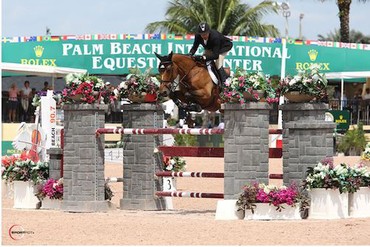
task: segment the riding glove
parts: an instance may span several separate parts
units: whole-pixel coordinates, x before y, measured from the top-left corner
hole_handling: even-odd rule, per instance
[[[194,56],[194,59],[198,62],[203,62],[204,60],[203,56]]]

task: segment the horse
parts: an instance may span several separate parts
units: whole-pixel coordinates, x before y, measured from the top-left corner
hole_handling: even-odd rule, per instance
[[[166,56],[162,56],[156,53],[155,54],[160,61],[158,68],[161,78],[159,90],[159,96],[172,99],[176,105],[183,107],[188,111],[195,111],[199,112],[204,109],[213,112],[219,110],[221,106],[220,90],[219,86],[214,83],[204,63],[197,62],[191,55],[175,54],[172,52]]]

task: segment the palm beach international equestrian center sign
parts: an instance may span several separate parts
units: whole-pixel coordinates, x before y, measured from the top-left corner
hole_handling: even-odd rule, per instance
[[[187,54],[193,43],[194,35],[186,35],[182,36],[167,34],[110,34],[108,35],[92,35],[42,36],[22,37],[2,38],[2,61],[15,63],[35,65],[46,65],[62,67],[71,67],[85,69],[91,74],[127,74],[130,68],[136,67],[144,70],[149,67],[157,68],[159,62],[153,52],[165,55],[171,52]],[[286,43],[286,74],[296,74],[297,69],[306,69],[313,63],[320,64],[321,72],[360,71],[370,71],[370,44],[352,44],[336,42],[304,41],[289,39]],[[233,41],[234,45],[225,60],[225,66],[235,70],[238,66],[249,71],[262,71],[267,74],[274,75],[280,75],[283,55],[283,40],[279,38],[271,38],[236,36],[229,36]]]

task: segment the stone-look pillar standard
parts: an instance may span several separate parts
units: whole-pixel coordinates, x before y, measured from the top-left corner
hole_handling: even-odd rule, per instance
[[[105,111],[108,105],[86,104],[63,105],[64,115],[64,147],[63,151],[64,159],[64,188],[62,210],[73,212],[83,212],[108,211],[108,203],[105,199],[105,190],[104,185],[105,181],[104,174],[104,135],[100,135],[100,137],[96,137],[95,133],[97,128],[104,128],[105,118]]]
[[[279,106],[279,109],[282,110],[283,130],[283,181],[286,186],[293,182],[295,182],[298,186],[306,176],[306,171],[308,167],[313,167],[324,158],[328,156],[333,156],[333,132],[336,125],[335,123],[325,121],[325,113],[328,109],[328,105],[323,103],[292,103]]]
[[[224,112],[225,129],[224,136],[224,199],[237,199],[242,190],[244,184],[257,181],[261,183],[268,183],[269,138],[269,112],[272,107],[268,103],[262,102],[250,102],[243,105],[237,104],[226,104],[222,105]]]
[[[155,197],[155,191],[162,191],[162,180],[155,180],[155,171],[160,169],[156,165],[159,153],[155,154],[154,150],[157,144],[162,140],[162,136],[146,135],[127,135],[122,139],[124,140],[123,157],[123,197],[120,201],[120,208],[131,210],[164,210],[166,207],[164,198]],[[138,104],[124,105],[123,111],[124,117],[123,128],[162,128],[163,124],[163,111],[160,105],[146,103]]]
[[[60,148],[51,148],[47,150],[47,154],[49,155],[49,177],[54,179],[57,180],[61,177],[61,162],[63,155],[63,150]]]

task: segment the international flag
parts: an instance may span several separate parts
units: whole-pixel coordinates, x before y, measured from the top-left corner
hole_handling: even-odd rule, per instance
[[[84,36],[84,40],[92,40],[92,35],[90,34],[85,34]]]
[[[26,37],[22,36],[20,37],[18,37],[18,42],[26,42]]]
[[[273,43],[280,43],[281,45],[282,41],[282,38],[275,38]]]
[[[294,44],[295,40],[296,39],[290,38],[287,39],[287,44]]]
[[[166,34],[161,34],[161,40],[166,40]]]
[[[37,36],[27,36],[29,37],[25,37],[27,42],[33,41],[37,41]]]
[[[341,43],[339,42],[334,42],[334,47],[339,48],[341,47]]]
[[[144,38],[144,34],[137,34],[135,37],[136,40],[143,40]]]
[[[237,36],[229,36],[229,37],[231,40],[237,42],[235,41],[239,41],[239,37]]]
[[[19,41],[18,37],[2,37],[2,42],[4,43],[8,42],[13,43],[18,43]]]
[[[348,43],[341,42],[341,43],[340,47],[343,48],[349,48],[352,46],[350,45],[352,44]]]
[[[247,42],[253,42],[254,43],[258,41],[258,37],[248,37]]]
[[[60,41],[60,37],[58,36],[51,36],[51,39],[49,40],[54,41]]]
[[[276,39],[271,37],[266,37],[265,39],[265,43],[274,43],[274,39]]]
[[[124,39],[131,40],[131,39],[135,40],[139,40],[143,39],[143,35],[141,34],[124,34]]]
[[[334,45],[335,44],[331,41],[327,41],[326,44],[327,47],[333,47]]]
[[[363,44],[363,49],[366,50],[370,50],[370,44]]]
[[[357,49],[358,47],[359,46],[355,43],[350,43],[350,48],[353,49]]]
[[[326,41],[318,41],[318,46],[326,46]]]
[[[364,44],[357,44],[357,49],[359,49],[363,50],[364,46]]]
[[[152,34],[151,39],[156,39],[154,40],[161,39],[161,34],[159,33],[157,34]]]
[[[60,39],[65,40],[76,40],[76,36],[74,35],[65,35],[60,37],[62,38]]]
[[[181,35],[175,35],[174,39],[177,40],[183,40],[183,36]]]
[[[2,37],[2,43],[10,42],[10,38],[6,37]]]
[[[305,43],[305,45],[318,45],[318,41],[314,40],[306,40]]]
[[[175,34],[168,34],[167,36],[167,40],[173,40],[175,38]]]
[[[110,40],[116,40],[117,38],[117,34],[110,34]]]
[[[125,35],[123,34],[118,34],[118,39],[121,40],[125,39]]]
[[[296,45],[303,45],[303,40],[296,39],[294,43]]]
[[[84,40],[85,38],[85,36],[83,35],[76,35],[76,40]]]
[[[193,40],[195,37],[195,35],[193,34],[186,34],[185,39],[188,40]]]
[[[39,42],[43,40],[42,37],[43,36],[37,36],[37,41],[39,41]]]

